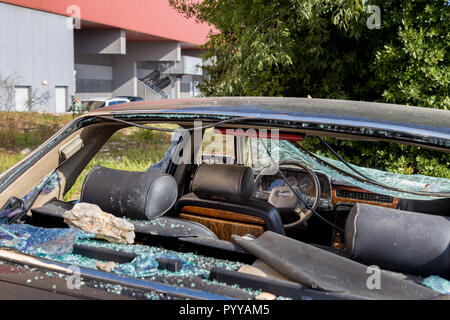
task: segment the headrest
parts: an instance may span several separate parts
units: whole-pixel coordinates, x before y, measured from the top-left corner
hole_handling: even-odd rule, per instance
[[[201,164],[196,172],[193,181],[192,190],[199,198],[217,198],[232,202],[241,203],[247,201],[252,195],[254,191],[254,174],[252,168],[239,165],[219,164]]]
[[[118,170],[96,166],[87,176],[83,184],[80,201],[98,205],[104,211],[120,217],[126,217],[139,220],[149,220],[161,216],[171,209],[176,201],[178,194],[178,188],[177,183],[171,175],[162,174],[155,172],[138,172]]]

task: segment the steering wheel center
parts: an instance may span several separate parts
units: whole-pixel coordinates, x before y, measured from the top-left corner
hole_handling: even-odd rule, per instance
[[[282,175],[284,181],[284,185],[275,187],[271,190],[268,202],[276,208],[281,215],[292,215],[294,212],[297,220],[293,222],[284,224],[284,229],[292,229],[302,224],[308,220],[316,209],[319,203],[321,190],[319,180],[316,174],[310,169],[301,163],[293,161],[286,161],[278,164],[278,172]],[[282,172],[282,167],[293,166],[301,169],[309,175],[312,181],[312,186],[309,193],[313,195],[314,201],[310,206],[311,201],[300,188],[293,184],[286,178]],[[262,176],[266,175],[263,169],[255,179],[255,185],[258,186]]]

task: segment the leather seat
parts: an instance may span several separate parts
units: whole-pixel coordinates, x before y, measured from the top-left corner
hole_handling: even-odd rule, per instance
[[[347,220],[345,231],[346,253],[352,259],[367,265],[376,265],[382,268],[395,271],[425,276],[432,275],[438,275],[448,279],[450,275],[450,218],[446,217],[405,211],[358,203],[352,209]]]
[[[264,229],[284,235],[285,233],[283,224],[279,213],[277,209],[265,201],[252,197],[254,190],[254,174],[252,168],[238,165],[218,164],[201,164],[195,173],[192,185],[192,192],[181,197],[176,204],[176,208],[177,212],[182,212],[184,207],[197,207],[217,210],[218,213],[224,211],[258,218],[264,220]]]

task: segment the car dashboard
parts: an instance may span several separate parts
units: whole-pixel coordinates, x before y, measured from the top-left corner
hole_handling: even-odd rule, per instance
[[[320,199],[318,205],[318,209],[325,211],[330,211],[340,204],[366,203],[385,207],[396,208],[398,204],[398,198],[375,193],[343,183],[332,181],[328,175],[317,171],[314,171],[318,178],[321,189]],[[282,171],[291,185],[298,187],[307,198],[308,203],[311,205],[314,201],[314,185],[311,177],[303,170],[295,168],[282,168]],[[286,184],[280,174],[262,176],[256,186],[255,197],[264,200],[268,200],[272,189]]]

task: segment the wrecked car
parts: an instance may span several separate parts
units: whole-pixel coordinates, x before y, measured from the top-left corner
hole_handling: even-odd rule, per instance
[[[0,176],[0,297],[53,299],[60,298],[147,299],[407,299],[449,299],[450,259],[450,179],[419,175],[406,175],[359,167],[345,161],[323,138],[330,137],[345,140],[397,143],[448,153],[450,149],[450,115],[448,111],[378,103],[292,98],[197,98],[199,99],[137,102],[115,107],[109,107],[78,117],[20,162]],[[97,166],[85,172],[81,194],[68,202],[64,197],[83,173],[90,162],[115,133],[128,128],[165,132],[171,136],[171,145],[164,157],[144,171],[121,170]],[[307,136],[319,139],[336,157],[331,159],[308,150],[302,143]]]

